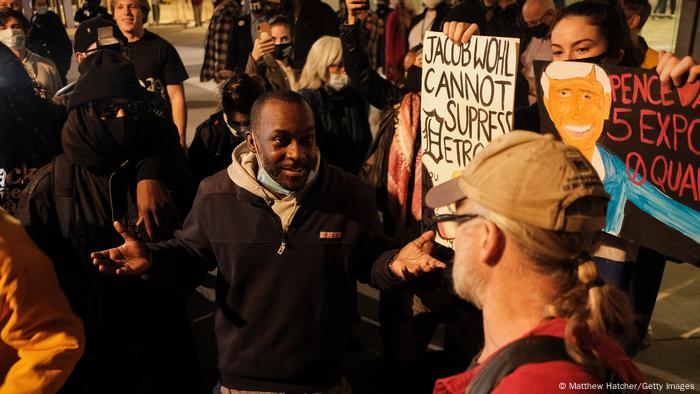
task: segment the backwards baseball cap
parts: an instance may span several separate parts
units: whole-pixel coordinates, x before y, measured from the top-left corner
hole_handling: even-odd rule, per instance
[[[113,98],[121,98],[144,101],[146,92],[137,78],[134,65],[127,59],[114,51],[106,50],[98,50],[95,54],[91,55],[83,62],[87,65],[86,70],[76,82],[74,90],[70,97],[66,107],[68,111],[90,102]]]
[[[557,140],[550,134],[545,135],[524,131],[514,131],[491,141],[470,163],[459,177],[432,188],[426,195],[426,204],[432,208],[442,207],[466,198],[473,200],[490,210],[512,220],[549,230],[570,232],[597,231],[604,227],[606,219],[605,212],[594,215],[567,212],[567,208],[576,201],[585,197],[601,198],[608,202],[609,196],[604,189],[600,179],[592,165],[577,149]]]
[[[113,45],[124,45],[127,40],[116,25],[110,21],[100,17],[95,17],[82,22],[75,31],[74,40],[74,52],[86,52],[93,43],[97,43],[97,48],[100,48]]]

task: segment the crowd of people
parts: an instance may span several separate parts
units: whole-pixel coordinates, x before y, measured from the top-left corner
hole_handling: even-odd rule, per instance
[[[592,153],[540,132],[535,60],[577,61],[657,70],[662,85],[679,87],[700,79],[700,66],[695,59],[652,49],[639,33],[652,12],[649,0],[584,0],[565,6],[551,0],[427,0],[415,16],[406,4],[345,0],[338,13],[321,0],[217,0],[208,28],[200,80],[218,82],[219,107],[188,136],[184,82],[189,76],[174,45],[144,27],[152,8],[147,0],[114,0],[107,7],[90,0],[79,10],[73,41],[45,0],[32,0],[34,16],[28,21],[18,0],[0,0],[0,12],[0,393],[41,392],[84,393],[318,393],[362,392],[347,373],[345,358],[354,341],[351,329],[358,321],[357,281],[380,289],[380,330],[384,362],[380,392],[558,392],[563,381],[583,393],[599,382],[650,391],[631,357],[648,341],[648,326],[667,256],[603,232],[610,198],[591,161]],[[521,39],[513,131],[490,142],[455,179],[425,191],[421,152],[422,37],[428,30],[441,32],[458,45],[480,34]],[[185,309],[186,300],[211,271],[216,272],[214,329],[219,382],[205,382],[193,331]],[[436,359],[427,349],[437,324],[445,324],[444,350]],[[72,57],[80,77],[66,83]],[[433,242],[437,232],[453,249]],[[433,208],[448,207],[449,213],[435,216]]]

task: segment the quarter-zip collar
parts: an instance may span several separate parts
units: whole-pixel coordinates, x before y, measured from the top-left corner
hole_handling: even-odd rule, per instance
[[[243,142],[235,148],[232,154],[232,164],[228,167],[227,172],[231,180],[238,186],[254,195],[263,199],[266,203],[280,220],[283,231],[286,234],[291,224],[293,219],[307,194],[313,187],[317,180],[320,164],[320,152],[319,154],[315,169],[311,175],[311,178],[304,188],[299,191],[286,196],[280,196],[265,188],[257,179],[258,164],[255,153],[251,151],[247,143]]]

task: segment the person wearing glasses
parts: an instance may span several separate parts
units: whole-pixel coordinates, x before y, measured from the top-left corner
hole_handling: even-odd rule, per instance
[[[352,174],[357,174],[364,159],[372,139],[368,118],[368,106],[361,94],[352,87],[344,66],[341,42],[339,38],[330,36],[323,36],[312,45],[307,57],[299,81],[299,93],[308,100],[314,112],[318,148],[330,164],[335,165]]]
[[[85,72],[86,66],[81,66],[84,60],[89,56],[93,54],[99,49],[107,49],[123,54],[123,47],[126,43],[126,39],[116,25],[111,21],[101,17],[94,17],[83,22],[75,29],[73,46],[75,62],[78,66],[78,70],[80,74]],[[54,95],[53,101],[57,104],[67,107],[70,95],[73,91],[76,81],[67,84]]]
[[[455,256],[452,274],[455,292],[462,298],[471,302],[483,311],[484,347],[466,372],[436,381],[434,393],[520,392],[524,386],[531,392],[546,393],[593,388],[615,375],[617,382],[640,385],[645,378],[625,353],[622,347],[635,336],[632,308],[626,296],[614,286],[603,282],[591,257],[606,221],[606,210],[609,198],[594,168],[579,151],[547,135],[523,131],[514,131],[493,141],[475,157],[460,177],[432,188],[426,195],[426,204],[433,208],[449,206],[451,214],[436,217],[441,237],[454,241]],[[503,356],[525,337],[528,345],[543,339],[552,345],[546,349],[542,346],[531,346],[525,356],[532,358],[511,369],[501,360],[516,358]],[[552,347],[559,350],[555,358],[544,352]],[[489,369],[494,375],[502,378],[487,378]],[[535,359],[534,352],[543,358]]]
[[[177,129],[173,123],[144,111],[144,90],[139,83],[132,64],[114,51],[100,50],[91,56],[91,66],[78,81],[67,105],[68,117],[62,131],[63,153],[35,174],[21,201],[18,216],[35,243],[54,261],[59,281],[74,310],[83,320],[87,342],[86,351],[63,390],[68,393],[89,392],[113,393],[196,392],[198,385],[198,360],[189,323],[184,310],[183,295],[192,288],[185,283],[163,284],[141,277],[120,281],[101,276],[91,264],[90,251],[115,245],[120,237],[113,231],[112,222],[119,219],[143,241],[170,238],[162,229],[171,227],[162,222],[178,222],[189,210],[194,183],[182,182],[189,177],[183,150],[179,146]],[[177,209],[160,212],[158,232],[150,234],[140,222],[137,204],[137,184],[145,175],[142,170],[154,159],[167,164],[169,176],[165,183]],[[128,365],[128,373],[119,373]]]
[[[127,39],[112,21],[101,17],[96,17],[83,22],[77,27],[74,37],[74,55],[78,70],[81,75],[87,71],[90,62],[82,64],[88,57],[101,49],[111,50],[128,58],[128,51],[126,47]],[[144,103],[146,111],[166,119],[172,119],[170,104],[159,94],[146,90]],[[55,103],[66,107],[71,93],[75,86],[75,82],[71,82],[57,92],[53,99]]]
[[[156,233],[172,234],[180,224],[166,220],[162,220],[159,216],[171,210],[174,204],[166,186],[168,166],[152,160],[147,160],[143,166],[139,166],[140,177],[137,186],[137,204],[139,211],[139,222],[144,224],[148,234],[152,237]],[[81,76],[90,69],[98,58],[92,56],[99,50],[108,50],[118,54],[125,55],[126,38],[112,21],[98,16],[81,23],[76,30],[74,37],[75,60],[78,65],[78,70]],[[170,106],[159,94],[143,89],[144,95],[143,107],[144,111],[170,121],[171,117]],[[57,92],[52,101],[60,106],[67,107],[77,81],[73,81]]]

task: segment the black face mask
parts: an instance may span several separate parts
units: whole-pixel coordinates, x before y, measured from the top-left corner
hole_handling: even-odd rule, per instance
[[[292,43],[288,42],[287,43],[277,44],[275,44],[275,48],[273,54],[274,57],[279,60],[282,60],[286,58],[290,55]]]
[[[527,34],[528,34],[533,37],[539,38],[543,38],[547,35],[549,31],[549,27],[548,25],[544,23],[540,23],[540,24],[533,27],[527,27]]]
[[[411,64],[407,71],[405,83],[405,89],[407,92],[420,93],[422,84],[422,68]]]
[[[118,117],[108,119],[102,119],[105,126],[120,147],[124,147],[128,144],[132,143],[133,135],[132,135],[136,130],[138,120],[128,116]]]
[[[586,58],[575,59],[571,59],[568,61],[578,62],[582,62],[596,64],[602,64],[602,61],[610,55],[611,54],[607,51],[599,55]]]

